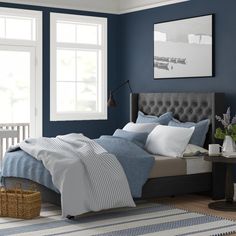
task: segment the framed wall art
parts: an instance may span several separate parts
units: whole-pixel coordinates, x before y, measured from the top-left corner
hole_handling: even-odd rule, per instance
[[[154,79],[179,78],[206,77],[213,77],[213,15],[205,15],[203,16],[188,18],[166,22],[163,22],[154,24]]]

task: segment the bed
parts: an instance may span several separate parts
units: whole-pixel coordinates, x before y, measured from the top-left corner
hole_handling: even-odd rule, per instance
[[[204,119],[209,118],[211,122],[204,145],[207,149],[209,143],[215,143],[214,132],[216,126],[215,121],[215,114],[223,114],[225,109],[225,97],[223,93],[140,93],[138,94],[131,94],[130,99],[130,120],[135,122],[139,110],[143,111],[146,114],[156,115],[158,116],[170,110],[174,115],[174,117],[183,122],[190,121],[197,122]],[[160,176],[156,178],[150,178],[143,187],[143,191],[142,198],[151,198],[163,196],[169,196],[192,193],[209,192],[207,193],[212,194],[212,178],[215,178],[210,171],[204,171],[201,173],[193,173],[185,174],[177,173],[173,176]],[[200,164],[201,160],[198,159],[194,164]],[[185,162],[190,162],[193,160],[185,160]],[[181,160],[172,160],[174,162]]]
[[[145,114],[160,115],[168,111],[173,112],[175,118],[179,119],[181,121],[192,121],[196,122],[208,117],[211,121],[210,128],[206,138],[205,147],[210,143],[214,143],[215,118],[215,114],[222,114],[225,108],[224,101],[224,94],[220,93],[141,93],[139,94],[131,94],[130,99],[130,120],[135,122],[139,110],[144,112]],[[166,157],[157,157],[155,159],[155,163],[153,169],[150,174],[148,181],[144,184],[142,192],[142,199],[163,196],[169,196],[188,193],[211,192],[212,188],[212,176],[210,164],[200,158],[196,158],[176,160]],[[6,187],[13,187],[19,182],[26,188],[34,184],[42,194],[42,200],[45,201],[60,204],[60,194],[55,190],[50,189],[28,179],[12,177],[3,177],[3,182]],[[166,171],[162,171],[173,165],[175,166],[174,172],[170,170]]]

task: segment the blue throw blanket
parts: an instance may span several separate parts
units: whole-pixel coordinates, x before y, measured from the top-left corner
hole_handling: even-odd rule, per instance
[[[95,141],[110,153],[114,154],[122,166],[125,172],[126,176],[128,180],[132,195],[135,199],[141,197],[142,192],[142,188],[144,184],[147,180],[154,163],[154,157],[149,154],[137,145],[132,142],[126,140],[122,138],[111,136],[101,136],[100,138],[95,140]]]
[[[154,163],[154,158],[141,148],[137,145],[132,142],[126,140],[122,138],[110,136],[101,136],[100,138],[95,140],[95,141],[110,153],[115,155],[122,166],[127,177],[133,198],[137,198],[141,197],[142,189],[143,184],[148,180],[149,174]],[[21,150],[18,151],[6,153],[4,160],[2,177],[17,177],[29,179],[36,182],[41,184],[57,192],[59,191],[55,187],[52,182],[52,178],[50,174],[47,169],[43,166],[42,162],[37,160]]]
[[[59,192],[54,185],[52,181],[52,178],[50,173],[44,166],[42,162],[43,161],[39,161],[25,152],[21,150],[16,150],[18,151],[11,152],[7,152],[5,155],[3,165],[2,176],[5,177],[15,177],[29,179],[33,181],[43,185],[50,189],[54,190],[54,191],[59,193]],[[4,185],[4,177],[2,181]]]

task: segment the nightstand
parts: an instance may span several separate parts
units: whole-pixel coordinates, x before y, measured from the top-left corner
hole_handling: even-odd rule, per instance
[[[228,211],[236,211],[236,202],[233,201],[234,193],[233,173],[233,165],[236,164],[236,158],[229,158],[222,156],[206,156],[205,155],[204,160],[212,162],[213,164],[217,163],[221,163],[226,165],[226,172],[224,182],[225,180],[225,200],[223,201],[216,201],[209,204],[209,208],[217,210]],[[213,181],[213,187],[218,183],[214,183],[214,178]],[[222,179],[222,174],[221,177]]]

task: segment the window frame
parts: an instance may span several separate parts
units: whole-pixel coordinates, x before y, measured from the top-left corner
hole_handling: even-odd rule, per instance
[[[79,15],[56,13],[50,13],[50,121],[69,121],[73,120],[77,121],[82,120],[107,120],[107,18],[103,17],[99,17]],[[97,49],[101,50],[102,54],[101,65],[102,63],[101,72],[101,81],[98,85],[100,89],[101,103],[101,112],[82,112],[78,111],[72,112],[57,112],[57,87],[56,89],[57,81],[57,57],[56,55],[58,47],[65,49]],[[56,32],[57,21],[64,21],[83,23],[102,24],[102,36],[101,45],[86,44],[78,43],[67,43],[57,42],[56,40],[57,30]]]
[[[33,50],[35,55],[35,61],[34,59],[35,66],[34,77],[35,75],[35,80],[33,84],[31,82],[30,91],[30,133],[30,137],[41,137],[43,133],[42,108],[42,95],[43,97],[42,78],[43,71],[42,54],[43,43],[42,36],[43,38],[42,25],[43,15],[42,11],[34,10],[29,10],[12,8],[0,7],[0,15],[2,14],[7,16],[11,16],[28,17],[35,18],[36,22],[36,29],[35,34],[36,32],[35,40],[18,39],[14,39],[0,38],[0,45],[4,47],[20,47],[18,48],[28,47],[29,51]]]

